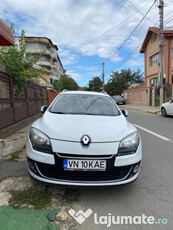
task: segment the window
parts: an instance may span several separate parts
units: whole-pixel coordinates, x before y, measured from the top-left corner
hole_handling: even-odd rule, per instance
[[[53,84],[53,80],[54,79],[50,78],[50,84]]]
[[[151,43],[154,43],[157,39],[157,34],[154,34],[152,38],[151,39]]]
[[[58,76],[59,74],[57,69],[53,68],[52,72],[53,72],[54,75]]]
[[[159,53],[156,54],[150,57],[150,65],[153,66],[157,64],[159,64]]]
[[[157,77],[156,78],[152,78],[150,81],[151,86],[158,86],[159,85]]]

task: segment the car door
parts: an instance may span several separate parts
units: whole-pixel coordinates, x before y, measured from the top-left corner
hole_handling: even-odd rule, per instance
[[[173,115],[173,99],[168,102],[166,110],[167,110],[167,114],[169,115]]]
[[[170,114],[173,115],[173,100],[172,98],[170,105]]]

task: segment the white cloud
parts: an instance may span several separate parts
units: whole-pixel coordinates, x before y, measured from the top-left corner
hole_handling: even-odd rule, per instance
[[[45,0],[39,0],[36,2],[33,0],[28,0],[24,1],[20,0],[2,0],[1,9],[4,18],[13,19],[17,24],[16,26],[20,28],[25,28],[27,35],[44,36],[48,36],[59,46],[65,46],[72,49],[74,48],[86,55],[93,55],[95,54],[101,57],[107,58],[111,54],[112,50],[121,45],[130,32],[141,18],[138,14],[130,19],[125,23],[115,29],[111,32],[92,43],[81,47],[85,42],[89,41],[114,27],[134,12],[131,8],[123,4],[123,2],[117,3],[117,1],[103,0],[95,1],[97,0],[89,0],[85,1],[81,0],[68,0],[64,1],[58,0],[51,0],[48,2]],[[140,8],[144,1],[135,4]]]
[[[83,75],[75,72],[71,70],[69,70],[65,73],[74,79],[76,81],[84,80],[83,79]]]
[[[127,63],[128,66],[131,67],[138,67],[144,64],[144,60],[142,58],[138,59],[140,58],[137,59],[129,60]]]
[[[14,22],[17,29],[18,36],[21,29],[25,30],[27,36],[45,36],[51,39],[60,49],[59,54],[63,64],[64,65],[74,64],[81,65],[80,60],[81,56],[90,57],[94,55],[99,58],[107,59],[112,56],[127,38],[141,19],[143,17],[136,13],[136,15],[132,16],[136,12],[121,1],[115,0],[64,0],[66,1],[58,0],[36,0],[1,0],[0,15],[1,18],[9,22]],[[154,6],[148,15],[148,20],[151,22],[144,20],[137,30],[133,34],[123,47],[123,52],[125,48],[126,53],[140,45],[143,41],[149,26],[153,26],[155,21],[159,22],[159,10],[157,6]],[[154,1],[136,0],[127,0],[139,9],[150,2],[145,8],[141,10],[144,15]],[[111,60],[116,63],[124,57],[119,51]],[[168,2],[168,7],[164,8],[165,13],[170,12],[173,5],[173,3]],[[82,79],[81,74],[72,72],[73,77],[77,79]],[[128,62],[129,66],[135,65],[137,58]],[[99,38],[95,39],[97,37],[110,30],[112,31]],[[128,18],[125,23],[120,23],[124,20]],[[139,52],[139,47],[136,52]]]
[[[65,53],[59,52],[59,56],[63,64],[64,65],[68,65],[77,63],[77,62],[79,58],[79,56],[75,54],[68,52],[63,52]]]

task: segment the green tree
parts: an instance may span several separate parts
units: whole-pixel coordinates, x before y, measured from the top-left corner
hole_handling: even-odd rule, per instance
[[[116,72],[112,72],[111,76],[110,74],[110,79],[109,79],[107,84],[105,86],[105,90],[108,94],[112,96],[115,95],[120,95],[123,91],[124,90],[128,89],[128,83],[123,75],[117,71]]]
[[[124,69],[120,71],[116,71],[111,74],[107,84],[106,83],[105,90],[106,92],[111,95],[118,95],[122,93],[123,93],[124,90],[128,89],[128,87],[132,84],[138,83],[142,83],[144,82],[143,75],[139,69],[137,70],[131,70],[129,67],[128,69]]]
[[[55,89],[59,92],[60,92],[65,89],[70,90],[78,90],[79,87],[75,80],[67,75],[61,75],[60,80],[54,82],[53,85]]]
[[[120,71],[122,77],[124,77],[128,83],[129,82],[131,84],[138,83],[142,83],[144,82],[143,73],[141,73],[141,71],[139,69],[135,70],[133,70],[129,68],[128,69],[124,69]]]
[[[31,82],[40,78],[46,79],[42,76],[43,71],[42,69],[38,70],[32,68],[33,66],[40,58],[43,55],[44,51],[36,55],[32,56],[32,53],[26,52],[25,35],[25,31],[23,30],[21,31],[20,44],[20,48],[18,49],[16,45],[8,47],[1,47],[0,50],[0,62],[4,64],[6,68],[8,74],[13,76],[17,82],[18,84],[18,88],[16,92],[16,97],[17,97],[22,94],[24,88],[25,88],[27,80]],[[14,36],[15,38],[15,32],[14,25],[12,22],[11,27]]]
[[[99,77],[95,77],[90,81],[89,82],[88,86],[89,84],[89,91],[93,91],[100,92],[102,91],[102,82],[100,78]]]
[[[89,91],[89,87],[87,86],[83,86],[85,87],[81,87],[77,90],[82,91]]]

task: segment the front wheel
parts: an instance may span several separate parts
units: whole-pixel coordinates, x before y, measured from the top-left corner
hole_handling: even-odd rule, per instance
[[[164,107],[162,107],[161,110],[162,116],[165,117],[167,116],[167,113]]]

